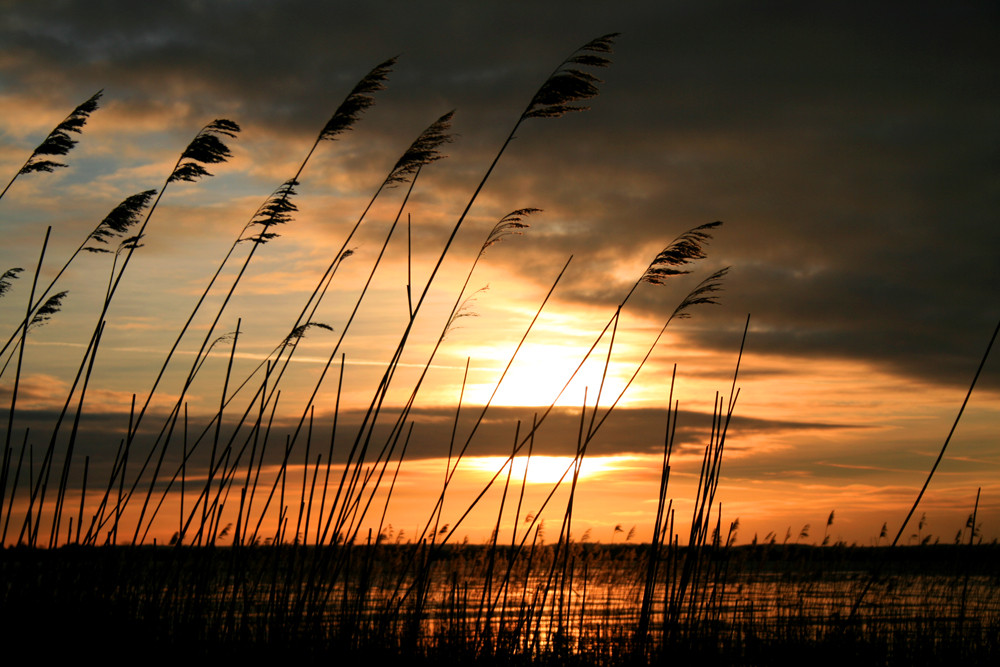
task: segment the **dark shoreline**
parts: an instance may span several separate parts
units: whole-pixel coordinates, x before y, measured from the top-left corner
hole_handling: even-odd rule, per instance
[[[510,560],[511,548],[450,544],[433,553],[415,545],[202,547],[63,547],[53,550],[16,547],[0,549],[0,622],[8,639],[36,648],[40,654],[71,659],[93,650],[159,664],[187,659],[238,659],[253,665],[274,660],[313,664],[373,664],[383,659],[405,660],[406,664],[647,665],[667,661],[673,664],[801,664],[803,659],[889,665],[990,664],[1000,647],[1000,603],[992,593],[1000,589],[1000,545],[936,545],[893,547],[766,545],[678,549],[671,555],[676,574],[688,560],[705,570],[691,612],[666,623],[656,604],[645,641],[635,630],[636,607],[650,545],[571,543],[569,576],[549,585],[550,606],[566,597],[567,609],[552,607],[533,629],[543,641],[534,648],[520,624],[537,612],[537,583],[563,566],[564,545],[536,546],[527,564],[522,553],[516,567],[507,619],[484,635],[485,618],[496,624],[502,612],[481,606],[485,566],[492,559],[499,574]],[[878,568],[880,576],[858,618],[851,618],[845,607]],[[816,616],[812,606],[832,589],[849,601],[835,604],[833,612]],[[392,598],[392,584],[424,596],[422,604]],[[321,588],[329,575],[332,596],[317,607],[309,596]],[[766,591],[774,600],[758,599],[759,609],[746,609],[750,589]],[[400,573],[419,562],[409,576]]]

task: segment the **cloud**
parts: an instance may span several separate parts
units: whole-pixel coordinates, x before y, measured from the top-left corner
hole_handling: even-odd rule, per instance
[[[991,216],[996,204],[995,113],[1000,95],[988,72],[997,50],[975,9],[922,8],[900,16],[850,4],[798,12],[676,7],[638,7],[590,15],[535,8],[527,31],[514,29],[524,21],[497,4],[470,13],[435,3],[383,12],[364,6],[347,9],[323,3],[250,3],[237,15],[214,3],[168,2],[140,12],[118,1],[86,6],[65,2],[41,9],[25,5],[10,8],[2,27],[9,50],[1,73],[10,90],[39,90],[41,81],[105,86],[116,108],[171,105],[172,125],[184,134],[213,114],[239,113],[245,126],[285,136],[311,136],[365,69],[392,53],[403,52],[389,87],[355,135],[383,151],[400,150],[429,117],[457,105],[455,163],[441,181],[484,162],[552,61],[570,48],[559,35],[591,35],[599,18],[624,31],[604,91],[589,115],[528,124],[495,175],[483,201],[517,190],[505,207],[538,206],[547,210],[517,254],[495,260],[540,278],[554,253],[574,252],[589,268],[561,291],[560,299],[614,305],[628,285],[619,273],[631,264],[638,275],[657,248],[688,227],[718,218],[725,220],[705,270],[733,265],[725,299],[733,308],[698,314],[719,326],[736,312],[754,313],[756,349],[806,356],[830,355],[876,361],[903,373],[947,383],[964,383],[969,373],[960,361],[977,355],[997,314],[989,309],[1000,282],[993,251],[1000,240]],[[650,314],[663,311],[662,293],[642,291],[632,306]],[[608,233],[625,225],[629,235]]]

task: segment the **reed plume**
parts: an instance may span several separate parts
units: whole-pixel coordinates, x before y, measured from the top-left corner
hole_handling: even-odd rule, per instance
[[[0,276],[0,297],[2,297],[9,291],[12,286],[12,281],[17,279],[18,275],[25,270],[19,266],[6,270],[2,276]]]
[[[448,111],[423,131],[398,160],[385,180],[384,185],[390,187],[407,182],[423,167],[446,156],[440,153],[439,149],[442,145],[453,141],[453,136],[450,132],[450,125],[455,111]]]
[[[710,222],[689,230],[679,236],[660,253],[656,256],[641,278],[642,282],[659,285],[664,284],[666,278],[677,275],[689,274],[689,270],[677,268],[688,265],[691,261],[705,258],[704,246],[712,237],[710,230],[714,230],[721,225],[721,221]]]
[[[224,119],[216,119],[201,129],[181,154],[155,199],[149,207],[144,219],[136,233],[121,242],[116,252],[107,290],[95,328],[77,371],[76,378],[72,384],[62,412],[56,422],[45,459],[51,468],[52,454],[62,420],[69,408],[70,402],[82,377],[84,389],[81,393],[77,409],[77,416],[83,411],[83,396],[98,349],[109,308],[135,250],[142,246],[141,240],[156,208],[170,184],[176,181],[195,181],[202,177],[212,175],[201,165],[224,163],[232,154],[222,137],[235,137],[240,127],[234,122]],[[142,192],[131,208],[141,210],[147,201]],[[120,223],[131,216],[113,216],[113,222]],[[131,444],[132,435],[130,431],[127,445]],[[42,503],[46,491],[42,487]],[[118,257],[124,255],[119,266]],[[118,517],[123,507],[119,506]]]
[[[284,344],[287,344],[298,341],[304,337],[308,329],[315,327],[318,328],[333,332],[334,330],[332,326],[319,322],[308,322],[308,323],[297,326],[288,334],[284,340]]]
[[[530,226],[523,220],[529,215],[541,212],[541,209],[535,208],[523,208],[511,212],[506,215],[497,222],[489,234],[480,251],[480,257],[484,254],[488,248],[500,242],[506,237],[512,235],[519,235],[523,233],[522,230],[526,229]]]
[[[69,133],[80,134],[90,115],[96,110],[103,91],[99,91],[75,108],[63,121],[59,123],[33,152],[0,194],[1,199],[18,177],[25,174],[40,172],[52,172],[57,168],[66,168],[67,164],[48,159],[49,156],[65,156],[78,142],[72,138]]]
[[[62,291],[48,298],[43,305],[36,310],[28,326],[29,330],[35,329],[49,322],[54,315],[60,311],[63,301],[68,294],[68,291]]]
[[[669,319],[685,319],[690,318],[689,310],[695,306],[705,304],[719,305],[717,294],[722,290],[722,282],[728,273],[730,267],[725,267],[708,276],[695,287],[680,303],[674,310]]]
[[[145,234],[141,234],[135,235],[126,238],[121,241],[115,254],[119,254],[123,252],[133,250],[144,247],[144,244],[140,242],[145,236]]]
[[[235,138],[241,129],[235,122],[225,119],[216,119],[204,127],[188,145],[167,181],[168,184],[177,181],[193,182],[203,177],[212,175],[203,165],[221,163],[232,157],[232,153],[221,137]]]
[[[163,428],[141,467],[129,491],[126,501],[130,500],[157,449],[162,450],[153,475],[155,480],[167,448],[173,428],[174,415],[178,414],[186,391],[215,328],[257,249],[278,235],[272,230],[277,224],[286,224],[297,209],[289,199],[294,194],[301,175],[319,144],[323,141],[336,139],[339,135],[351,129],[363,112],[374,104],[374,93],[384,89],[384,83],[397,59],[391,58],[375,67],[355,86],[322,129],[293,176],[274,192],[257,211],[242,231],[216,270],[177,337],[161,367],[128,437],[131,441],[181,340],[239,243],[245,240],[252,241],[252,246],[206,334],[186,380],[184,388]],[[147,492],[136,530],[137,537],[153,488],[152,483]],[[260,227],[261,231],[249,237],[243,235],[252,227]],[[293,330],[302,323],[301,315],[293,326]]]
[[[333,140],[345,132],[350,130],[360,118],[362,113],[374,104],[374,93],[384,90],[386,80],[398,58],[393,57],[378,65],[359,81],[335,112],[320,133],[318,141]]]
[[[293,179],[289,179],[273,193],[258,210],[247,225],[246,229],[259,227],[260,231],[249,237],[240,239],[240,241],[247,240],[257,245],[264,244],[280,235],[272,230],[274,226],[286,224],[292,220],[291,215],[299,210],[290,198],[296,194],[295,188],[299,181]]]
[[[152,197],[156,194],[156,190],[148,190],[127,198],[115,207],[95,228],[72,254],[48,285],[34,301],[31,306],[27,317],[10,336],[0,351],[1,356],[17,338],[17,332],[45,300],[51,290],[82,251],[94,253],[109,253],[113,251],[100,247],[125,234],[137,223]],[[122,250],[139,248],[137,236],[123,240],[116,251],[115,263]],[[6,272],[0,282],[0,297],[9,286],[8,275],[14,271],[11,277],[15,277],[20,268]],[[92,241],[99,245],[91,245]],[[112,266],[112,276],[115,270]]]
[[[489,284],[474,292],[463,300],[460,305],[452,314],[445,327],[443,338],[446,338],[448,333],[461,327],[457,325],[458,320],[469,317],[478,317],[479,313],[473,310],[474,305],[478,295],[489,290]]]
[[[454,241],[468,214],[499,161],[514,138],[521,124],[528,118],[555,118],[571,111],[581,111],[587,108],[574,103],[594,97],[600,92],[596,85],[601,80],[575,66],[596,67],[606,67],[611,61],[600,54],[610,53],[616,34],[609,34],[590,41],[575,51],[559,65],[538,90],[514,125],[459,216],[415,304],[410,310],[409,322],[383,375],[377,391],[370,404],[356,442],[360,442],[363,433],[367,430],[369,438],[378,416],[382,401],[387,393],[400,357],[408,339],[417,315]],[[422,376],[411,393],[410,403],[419,389]],[[462,297],[460,293],[449,319],[458,307]],[[432,359],[443,338],[443,333],[431,355]],[[398,434],[401,420],[397,420],[397,426],[393,431]]]
[[[560,65],[535,94],[521,118],[557,118],[569,112],[586,110],[590,108],[575,103],[595,97],[600,92],[596,85],[604,82],[592,74],[580,69],[579,66],[598,68],[608,67],[612,62],[602,54],[612,54],[615,37],[620,33],[611,33],[592,40],[581,47],[564,61]]]
[[[107,245],[111,240],[122,237],[139,221],[144,211],[158,191],[151,189],[130,196],[117,205],[87,237],[83,249],[93,253],[110,253],[111,251],[99,245],[86,245],[86,242],[92,241],[98,244]]]

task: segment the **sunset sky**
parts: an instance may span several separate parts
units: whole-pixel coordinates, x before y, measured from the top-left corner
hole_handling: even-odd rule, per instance
[[[340,462],[407,323],[407,218],[412,222],[413,288],[419,294],[456,221],[527,103],[560,61],[593,37],[621,32],[590,111],[523,123],[466,218],[419,314],[388,397],[390,426],[439,336],[467,273],[495,222],[517,208],[543,209],[524,220],[531,226],[487,249],[465,294],[477,292],[435,356],[415,402],[413,434],[387,517],[410,534],[426,521],[441,482],[467,359],[469,368],[458,431],[459,447],[565,263],[573,257],[505,378],[448,496],[442,523],[454,522],[509,454],[517,426],[549,406],[652,258],[681,233],[706,222],[723,221],[690,274],[636,289],[619,318],[600,406],[614,402],[680,300],[709,273],[731,266],[717,305],[699,306],[671,325],[587,451],[573,516],[574,536],[609,542],[618,523],[647,540],[653,522],[673,364],[680,410],[671,489],[681,525],[687,522],[716,391],[728,402],[744,324],[751,316],[718,494],[724,526],[739,517],[739,543],[770,534],[818,544],[833,510],[832,539],[870,545],[884,522],[893,536],[941,449],[1000,316],[1000,80],[999,11],[995,2],[926,3],[650,2],[335,3],[314,1],[6,2],[0,4],[0,170],[5,185],[49,131],[77,105],[101,89],[104,94],[61,170],[20,176],[0,202],[0,269],[25,268],[0,303],[4,342],[22,319],[47,225],[53,226],[42,272],[44,285],[109,210],[130,194],[161,188],[180,152],[206,122],[227,117],[242,126],[228,163],[208,166],[214,177],[169,185],[112,304],[88,393],[73,484],[79,488],[83,455],[91,456],[91,484],[106,476],[127,424],[132,393],[141,405],[170,346],[222,258],[261,202],[295,172],[332,112],[360,78],[388,57],[399,56],[383,90],[350,133],[320,144],[300,179],[293,220],[257,251],[212,337],[240,328],[230,390],[280,344],[354,223],[403,151],[433,121],[454,108],[454,141],[421,173],[371,286],[317,395],[312,461],[328,447],[341,353],[346,355],[336,458]],[[27,429],[38,465],[100,312],[112,256],[82,255],[53,289],[70,290],[61,312],[28,335],[11,439],[19,453]],[[1000,537],[1000,351],[994,350],[907,535],[918,532],[951,543],[971,512],[978,488],[984,539]],[[368,214],[314,319],[335,329],[310,329],[283,380],[271,435],[277,444],[293,431],[406,195],[406,186],[384,191]],[[534,454],[556,457],[574,453],[585,387],[592,407],[608,352],[607,335],[536,436]],[[179,349],[142,429],[159,431],[225,292],[216,287]],[[219,404],[230,341],[216,347],[187,396],[194,432]],[[524,513],[535,511],[568,460],[537,458],[530,463]],[[455,535],[481,541],[495,520],[499,495],[491,492]],[[5,435],[17,354],[0,381]],[[547,510],[553,540],[567,500],[560,494]],[[244,242],[221,277],[227,287],[250,248]],[[290,480],[301,484],[304,444],[295,445]],[[137,459],[153,444],[139,439]]]

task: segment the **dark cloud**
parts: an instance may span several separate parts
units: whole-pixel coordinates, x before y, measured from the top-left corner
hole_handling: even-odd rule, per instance
[[[544,409],[504,407],[493,407],[472,433],[482,408],[468,407],[461,413],[456,431],[454,408],[414,409],[399,439],[390,437],[400,412],[385,410],[368,444],[367,461],[373,461],[391,451],[394,459],[398,459],[412,423],[413,430],[406,448],[406,460],[447,457],[450,447],[455,455],[468,443],[467,456],[510,456],[516,432],[523,441],[535,416],[541,417]],[[586,452],[592,456],[628,454],[663,454],[666,417],[665,410],[618,408],[599,426]],[[92,456],[94,480],[108,474],[124,438],[129,416],[119,413],[92,411],[82,415],[75,441],[76,457]],[[533,455],[572,456],[576,451],[580,422],[579,410],[556,408],[542,421],[531,446]],[[740,439],[765,434],[821,432],[860,427],[846,424],[760,419],[734,416],[727,435],[738,449]],[[712,427],[710,414],[682,409],[678,417],[674,443],[675,453],[701,456]],[[312,431],[305,427],[296,440],[289,463],[300,466],[309,446],[311,462],[321,453],[325,462],[329,452],[333,414],[316,414]],[[186,474],[197,476],[206,469],[215,429],[203,419],[191,417],[187,442],[191,456]],[[51,439],[58,412],[49,410],[18,410],[18,429],[30,428],[29,444],[40,457]],[[358,435],[365,411],[345,410],[338,417],[338,428],[334,444],[334,463],[346,462],[353,447],[365,447]],[[169,423],[164,414],[148,414],[128,456],[136,470]],[[285,452],[281,444],[296,431],[298,419],[277,417],[271,424],[271,433],[264,460],[271,465],[280,465]],[[221,434],[219,452],[231,443],[233,461],[241,450],[244,469],[253,443],[253,423],[249,420],[236,432],[230,422]],[[180,422],[175,427],[165,459],[164,475],[170,476],[181,463],[183,435]],[[55,446],[57,466],[63,462],[71,429],[72,414],[59,433]],[[7,412],[1,411],[0,417],[6,424]],[[518,455],[528,454],[527,444]],[[452,431],[456,433],[452,448]]]
[[[624,32],[592,112],[525,125],[483,194],[484,219],[524,205],[546,209],[516,253],[497,253],[493,260],[542,282],[550,281],[555,258],[576,252],[579,269],[561,287],[561,299],[613,307],[630,287],[609,275],[611,262],[634,263],[637,278],[657,249],[688,227],[717,219],[725,220],[702,271],[733,265],[722,308],[702,310],[699,343],[727,349],[746,312],[753,313],[751,350],[868,361],[929,381],[964,384],[1000,312],[997,211],[1000,86],[996,79],[998,10],[995,3],[838,3],[824,7],[789,3],[542,4],[530,8],[503,3],[456,7],[450,3],[166,2],[140,5],[106,2],[7,3],[0,28],[6,54],[0,75],[7,90],[82,99],[99,87],[130,105],[168,105],[178,96],[189,106],[177,131],[222,111],[237,113],[243,125],[307,140],[366,69],[397,52],[402,56],[389,88],[356,136],[367,146],[405,146],[428,121],[453,106],[461,138],[440,177],[471,188],[531,94],[555,63],[584,40],[615,29]],[[641,289],[630,304],[641,312],[667,315],[685,290]],[[481,234],[469,234],[466,250],[481,242]],[[995,372],[983,382],[1000,387]]]

